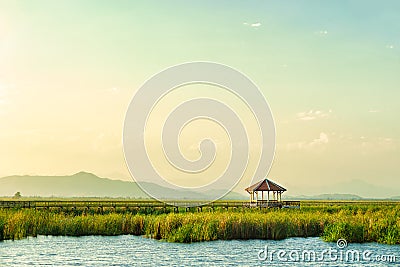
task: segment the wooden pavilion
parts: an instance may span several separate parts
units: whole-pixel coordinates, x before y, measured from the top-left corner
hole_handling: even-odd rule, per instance
[[[264,179],[259,182],[245,189],[250,195],[250,205],[253,206],[282,206],[282,193],[288,190],[272,181],[268,179]],[[270,192],[272,192],[272,196],[270,196]],[[263,193],[266,192],[266,194]],[[261,199],[260,197],[261,194]]]

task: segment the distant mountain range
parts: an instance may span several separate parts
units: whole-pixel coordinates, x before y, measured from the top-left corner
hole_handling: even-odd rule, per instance
[[[366,200],[383,199],[385,198],[365,198],[354,194],[320,194],[318,195],[308,196],[304,195],[298,196],[290,196],[282,197],[282,199],[289,200]],[[400,200],[400,196],[396,196],[394,197],[386,198],[385,199],[390,200]]]
[[[320,195],[308,196],[303,196],[305,195],[297,196],[288,196],[284,199],[291,200],[363,200],[363,198],[357,195],[351,194],[318,194]]]
[[[131,181],[114,180],[106,178],[101,178],[91,173],[84,172],[80,172],[73,175],[67,176],[8,176],[0,179],[0,196],[12,196],[17,192],[21,192],[22,196],[53,197],[105,197],[116,198],[120,197],[129,198],[140,198],[144,199],[151,198],[139,187],[138,183]],[[213,190],[202,192],[183,190],[177,190],[157,185],[157,184],[145,182],[140,182],[140,186],[149,189],[153,192],[165,199],[185,199],[202,200],[213,199],[223,193],[221,190]],[[291,200],[360,200],[367,199],[355,194],[342,193],[344,194],[329,194],[292,196],[284,194],[282,199]],[[235,192],[230,192],[223,198],[231,200],[248,200],[248,195]],[[386,199],[396,200],[400,200],[400,196],[394,196]],[[373,199],[374,197],[368,198]]]
[[[59,197],[113,197],[146,198],[150,198],[139,186],[137,183],[128,181],[116,180],[105,178],[101,178],[91,173],[84,172],[80,172],[73,175],[67,176],[11,176],[0,178],[0,196],[12,196],[17,192],[21,192],[22,196]],[[195,199],[197,200],[212,199],[216,196],[221,196],[221,190],[214,190],[207,192],[200,192],[184,190],[176,190],[151,183],[141,182],[140,185],[151,190],[166,199]],[[234,192],[230,192],[223,199],[247,199],[247,196]]]
[[[286,185],[289,190],[288,195],[290,195],[298,197],[315,198],[319,199],[328,197],[335,200],[338,197],[348,199],[356,198],[367,199],[399,199],[399,193],[400,189],[398,183],[386,183],[380,182],[372,183],[359,179],[350,179],[345,181],[341,181],[323,184],[314,183],[303,183],[299,185]],[[324,194],[322,195],[316,195],[318,194]]]

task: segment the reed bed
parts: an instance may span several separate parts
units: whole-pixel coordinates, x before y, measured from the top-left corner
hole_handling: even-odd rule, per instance
[[[159,214],[140,214],[111,212],[107,214],[78,214],[45,210],[24,209],[18,210],[0,210],[0,240],[11,240],[20,239],[30,236],[44,235],[67,236],[102,235],[122,235],[126,234],[139,235],[171,242],[181,242],[186,243],[204,241],[242,239],[269,239],[278,240],[290,237],[322,237],[324,241],[333,242],[343,237],[350,242],[376,242],[388,244],[400,244],[400,206],[362,206],[350,205],[352,206],[324,207],[306,207],[299,210],[253,210],[247,209],[235,211],[198,212]]]

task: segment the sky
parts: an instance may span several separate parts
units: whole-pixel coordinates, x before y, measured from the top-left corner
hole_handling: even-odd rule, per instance
[[[400,123],[400,1],[205,1],[199,2],[177,1],[0,1],[0,177],[17,174],[42,175],[63,175],[86,171],[114,179],[131,180],[124,158],[122,146],[122,132],[125,114],[131,99],[144,81],[167,67],[185,62],[210,61],[228,65],[246,74],[261,90],[268,102],[275,118],[277,143],[274,163],[268,177],[288,188],[290,194],[340,193],[340,184],[343,192],[362,194],[357,185],[373,188],[372,196],[381,197],[400,192]],[[188,130],[185,139],[187,157],[197,158],[198,149],[190,139],[198,140],[199,136]],[[225,133],[216,126],[209,125],[205,127],[222,139]],[[247,186],[251,175],[247,174],[235,190],[240,192]],[[209,90],[209,94],[222,95],[222,100],[238,101],[215,90]],[[227,162],[223,152],[216,171],[223,171],[222,165]],[[258,163],[252,159],[249,165],[253,166]],[[188,95],[198,92],[194,88]]]

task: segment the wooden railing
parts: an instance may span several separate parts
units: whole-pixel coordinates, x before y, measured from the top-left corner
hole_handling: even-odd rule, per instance
[[[114,208],[155,208],[178,207],[198,207],[221,208],[229,208],[252,207],[254,206],[259,207],[275,207],[296,206],[300,206],[300,201],[283,201],[279,202],[275,201],[265,202],[257,202],[251,203],[247,201],[217,201],[213,202],[197,201],[170,201],[162,202],[151,200],[106,200],[108,201],[100,200],[0,200],[0,208],[76,208]]]
[[[197,201],[166,201],[166,203],[153,200],[71,200],[6,200],[0,200],[0,208],[68,208],[72,208],[76,209],[81,208],[153,208],[182,207],[191,207],[214,208],[232,208],[263,207],[267,208],[271,207],[286,208],[312,206],[329,206],[352,205],[400,205],[400,201],[327,201],[260,201],[256,202],[242,201],[217,201],[213,202]]]

